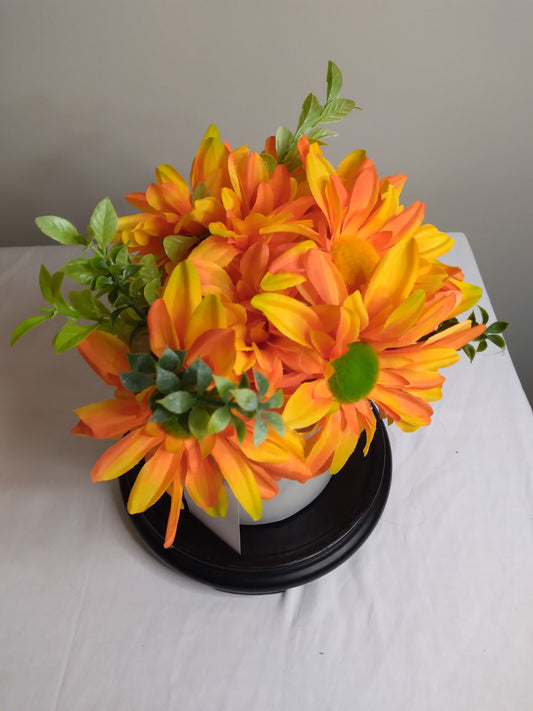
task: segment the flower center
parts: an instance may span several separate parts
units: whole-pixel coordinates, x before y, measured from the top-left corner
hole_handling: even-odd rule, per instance
[[[364,284],[368,282],[379,260],[378,254],[372,245],[367,241],[357,236],[348,234],[342,234],[335,239],[332,248],[332,257],[347,285],[351,289],[358,289]]]
[[[367,397],[377,382],[379,370],[379,361],[376,351],[368,344],[364,342],[356,342],[348,345],[348,352],[331,362],[334,372],[328,381],[329,389],[337,400],[342,403],[353,403]]]

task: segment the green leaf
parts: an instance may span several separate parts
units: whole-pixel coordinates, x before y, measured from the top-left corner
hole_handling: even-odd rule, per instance
[[[188,417],[188,426],[190,431],[198,440],[202,440],[208,433],[208,427],[210,419],[209,413],[199,406],[195,406],[191,410]]]
[[[317,98],[313,93],[310,93],[303,102],[302,108],[297,128],[297,135],[301,136],[303,134],[317,123],[319,118],[322,114],[323,108]]]
[[[172,350],[167,346],[158,361],[160,367],[173,372],[182,368],[186,355],[186,351],[180,350]]]
[[[232,390],[236,385],[225,377],[214,375],[214,380],[216,389],[219,395],[223,401],[227,402],[230,398]]]
[[[336,64],[331,59],[328,63],[327,78],[327,104],[338,97],[342,84],[342,73]]]
[[[143,294],[146,301],[150,306],[158,298],[159,294],[160,283],[160,279],[156,278],[151,280],[147,282],[144,288]]]
[[[137,393],[155,385],[154,379],[147,373],[131,371],[129,372],[125,372],[119,373],[122,384],[126,389],[134,393]]]
[[[181,390],[183,391],[172,392],[156,402],[175,414],[181,414],[189,411],[196,402],[196,398],[191,392]]]
[[[319,120],[321,122],[328,123],[340,121],[350,114],[356,106],[355,102],[353,100],[339,98],[332,101],[325,106]]]
[[[172,235],[164,238],[163,242],[163,246],[166,254],[171,261],[179,261],[185,257],[186,255],[199,240],[199,237],[179,235]]]
[[[115,236],[118,228],[118,218],[115,210],[109,198],[106,197],[97,205],[90,219],[90,227],[94,233],[94,237],[99,247],[103,250],[107,248],[107,246]]]
[[[181,383],[179,377],[172,372],[157,365],[156,370],[157,375],[156,379],[156,383],[158,390],[165,394],[167,394],[179,390]]]
[[[263,420],[261,416],[258,416],[255,421],[254,426],[254,433],[253,438],[254,446],[259,446],[263,442],[264,442],[268,435],[268,426],[267,421]]]
[[[42,295],[50,304],[55,305],[58,297],[65,274],[60,271],[51,274],[44,265],[41,265],[39,276],[39,283]]]
[[[275,412],[267,411],[263,411],[262,415],[279,435],[283,437],[285,433],[285,423],[282,416]]]
[[[99,320],[102,318],[108,317],[110,313],[106,306],[97,300],[90,289],[86,289],[81,291],[73,291],[69,292],[69,300],[72,305],[80,315],[83,318],[91,320]]]
[[[184,387],[188,388],[196,386],[201,394],[207,387],[213,382],[213,374],[211,368],[199,357],[184,371],[182,381]]]
[[[275,137],[277,157],[278,157],[278,163],[282,161],[286,154],[289,150],[291,146],[294,142],[294,136],[290,130],[284,126],[280,126],[277,131]]]
[[[149,421],[161,423],[168,421],[175,416],[164,408],[159,406],[154,409],[152,416],[149,419]]]
[[[261,404],[262,409],[277,409],[283,406],[283,394],[282,390],[278,390],[267,400],[262,403]]]
[[[145,373],[151,375],[156,374],[156,367],[154,359],[148,353],[130,353],[127,357],[131,370],[135,372]]]
[[[225,405],[215,410],[209,418],[208,429],[208,434],[215,434],[225,429],[231,422],[231,416],[230,411],[227,405]]]
[[[45,235],[62,244],[77,245],[86,244],[87,240],[83,236],[79,234],[75,226],[67,220],[63,218],[55,216],[43,216],[35,218],[35,222],[37,226]]]
[[[486,325],[487,324],[489,319],[489,315],[487,311],[483,308],[480,306],[478,306],[478,308],[482,316],[482,323]]]
[[[277,162],[275,158],[271,155],[267,153],[260,153],[260,157],[261,157],[269,173],[273,174],[277,166]]]
[[[44,315],[30,317],[21,322],[14,330],[11,337],[11,347],[26,333],[33,328],[50,319],[54,316],[54,312],[52,311]]]
[[[52,342],[56,353],[62,353],[76,346],[84,340],[91,332],[95,330],[96,325],[86,326],[68,322],[58,331]]]
[[[466,354],[471,362],[472,362],[475,356],[476,351],[474,346],[470,344],[466,344],[462,349]]]
[[[140,264],[142,268],[140,274],[147,280],[155,278],[160,279],[160,272],[155,255],[150,253],[151,254],[146,254],[141,257],[138,263]]]
[[[213,371],[202,359],[198,358],[198,368],[197,383],[199,392],[202,393],[213,383]]]
[[[135,276],[142,269],[141,265],[137,264],[128,264],[124,269],[124,279],[128,280]]]
[[[499,334],[504,332],[510,324],[508,322],[500,321],[496,321],[488,326],[485,332],[485,335]]]
[[[476,351],[476,353],[480,353],[486,350],[488,345],[486,340],[482,340],[478,345]]]
[[[259,400],[262,400],[268,390],[269,386],[269,382],[265,375],[258,371],[253,370],[253,374],[257,389],[257,395]]]
[[[94,288],[96,290],[105,290],[113,286],[113,280],[109,277],[103,276],[98,276],[95,281]]]
[[[246,425],[236,414],[232,413],[231,416],[231,422],[235,429],[239,443],[242,444],[246,434]]]
[[[239,407],[248,412],[255,412],[258,407],[258,401],[257,394],[253,390],[246,388],[240,388],[232,390],[232,394],[235,400]]]
[[[204,182],[200,181],[195,187],[191,197],[192,202],[193,206],[197,200],[202,199],[206,197],[210,197],[210,192],[208,186]]]
[[[75,282],[81,285],[88,286],[90,285],[97,274],[92,266],[90,258],[81,257],[69,261],[60,269]]]
[[[310,142],[321,142],[325,139],[337,136],[338,134],[330,129],[322,128],[316,128],[307,133],[307,136]]]
[[[488,334],[487,339],[497,346],[502,349],[505,349],[506,345],[505,341],[503,337],[499,335],[489,335]]]
[[[174,415],[167,421],[162,423],[161,425],[164,430],[170,434],[176,437],[189,437],[190,435],[185,424],[179,420],[183,419]]]

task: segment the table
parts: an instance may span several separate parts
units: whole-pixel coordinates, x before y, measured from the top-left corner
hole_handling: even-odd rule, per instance
[[[36,280],[41,261],[52,271],[74,255],[71,247],[45,246],[0,249],[1,388],[0,545],[0,711],[310,711],[326,708],[336,711],[498,711],[530,708],[533,701],[533,416],[508,354],[489,349],[470,364],[466,358],[445,371],[444,399],[436,404],[433,425],[410,435],[390,428],[394,464],[392,488],[384,514],[372,536],[353,557],[322,579],[275,595],[243,596],[215,591],[166,568],[140,544],[123,509],[117,482],[91,484],[88,471],[108,443],[70,436],[74,408],[106,397],[109,391],[74,351],[56,357],[48,344],[56,330],[51,323],[28,334],[11,350],[6,342],[15,325],[42,305]],[[482,282],[465,235],[455,234],[456,246],[444,261],[462,265],[468,281]],[[487,295],[481,303],[493,314]]]

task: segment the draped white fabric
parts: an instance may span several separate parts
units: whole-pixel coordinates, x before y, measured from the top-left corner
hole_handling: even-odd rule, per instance
[[[41,261],[52,271],[77,252],[70,248],[51,246],[0,249],[1,388],[0,467],[0,710],[5,711],[295,711],[327,708],[333,711],[497,711],[530,708],[533,692],[533,416],[508,354],[490,349],[470,364],[466,358],[447,370],[443,401],[436,403],[433,425],[412,435],[389,429],[393,454],[393,481],[389,501],[377,528],[361,549],[343,565],[319,580],[279,595],[241,596],[215,591],[166,568],[139,543],[123,510],[116,482],[92,484],[89,475],[92,464],[109,443],[70,436],[74,408],[108,397],[109,391],[74,351],[56,357],[49,345],[56,323],[35,329],[10,350],[8,338],[15,325],[42,305],[36,280]],[[443,261],[461,265],[469,282],[482,283],[465,235],[456,234],[456,247]],[[481,303],[493,314],[486,294]]]

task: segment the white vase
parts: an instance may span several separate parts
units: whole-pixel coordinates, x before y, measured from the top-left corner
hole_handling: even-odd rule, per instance
[[[270,500],[263,500],[262,515],[258,521],[254,521],[250,515],[240,506],[239,516],[241,525],[259,525],[277,522],[285,519],[299,512],[317,498],[329,483],[330,478],[329,469],[327,471],[302,483],[293,480],[283,479],[278,482],[279,493]]]

